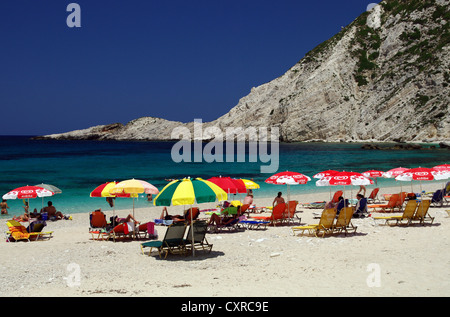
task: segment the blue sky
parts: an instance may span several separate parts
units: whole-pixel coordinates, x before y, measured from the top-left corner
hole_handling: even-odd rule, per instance
[[[254,87],[270,81],[284,73],[317,45],[331,37],[363,13],[372,1],[347,0],[343,1],[233,0],[183,0],[161,1],[147,0],[120,1],[88,0],[71,1],[55,0],[1,0],[0,5],[0,104],[2,109],[0,135],[38,135],[64,132],[100,124],[123,123],[146,115],[185,122],[198,118],[208,122],[226,113]],[[69,28],[66,23],[68,3],[78,3],[81,9],[81,28]]]

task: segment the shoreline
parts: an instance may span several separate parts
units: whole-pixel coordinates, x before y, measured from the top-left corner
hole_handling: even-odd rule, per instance
[[[48,221],[44,231],[53,231],[53,237],[45,241],[6,243],[3,239],[0,243],[0,252],[5,255],[0,260],[0,296],[57,296],[99,296],[202,297],[221,296],[250,297],[254,296],[271,297],[326,296],[450,296],[450,275],[448,271],[450,239],[450,219],[445,211],[449,206],[441,208],[430,208],[430,214],[436,218],[432,226],[390,227],[375,223],[373,218],[355,219],[351,222],[358,227],[356,234],[328,236],[324,238],[293,236],[290,225],[269,227],[265,230],[252,230],[207,234],[208,243],[214,244],[211,253],[198,252],[196,257],[176,255],[169,255],[166,260],[159,258],[157,252],[141,254],[140,245],[143,241],[133,240],[117,241],[93,241],[88,231],[89,225],[88,213],[73,214],[73,220]],[[162,207],[156,208],[140,208],[135,210],[136,219],[142,223],[159,217]],[[301,224],[316,224],[319,220],[313,218],[313,212],[322,212],[318,209],[307,209],[298,207],[298,216],[302,218]],[[367,271],[371,264],[379,265],[381,286],[373,287],[366,283],[371,273]],[[309,202],[322,200],[323,192],[304,195],[293,195],[292,199]],[[270,206],[273,200],[257,198],[255,202],[257,206]],[[78,285],[70,285],[75,272],[73,267],[78,269],[80,280]],[[166,227],[155,226],[159,239],[163,239]],[[397,192],[401,187],[380,189],[380,194]],[[169,207],[169,214],[182,212],[183,206]],[[132,209],[115,211],[119,217],[125,217]],[[206,209],[218,203],[207,203],[198,205],[199,209]],[[112,211],[103,210],[108,218]],[[435,189],[423,186],[426,192]]]

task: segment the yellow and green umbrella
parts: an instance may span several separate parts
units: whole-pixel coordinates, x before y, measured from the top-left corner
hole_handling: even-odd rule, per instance
[[[196,203],[201,203],[214,202],[217,200],[227,200],[227,193],[217,185],[209,181],[199,178],[192,179],[188,178],[185,178],[181,180],[173,180],[163,188],[153,201],[155,206],[186,205],[192,205]],[[195,248],[192,248],[192,253],[195,257]],[[193,240],[193,234],[194,230],[191,230],[192,234],[192,242]],[[192,224],[192,211],[191,214],[191,226]]]
[[[227,200],[227,193],[217,185],[209,181],[199,178],[191,179],[189,178],[185,178],[181,180],[174,180],[167,184],[156,197],[153,202],[155,206],[186,205],[192,205],[196,203],[202,203],[213,202],[217,200]]]

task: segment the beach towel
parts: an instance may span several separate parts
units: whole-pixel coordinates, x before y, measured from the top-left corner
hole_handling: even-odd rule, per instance
[[[27,232],[25,227],[13,226],[9,227],[9,229],[11,233],[11,235],[15,240],[28,239],[29,239],[30,234]]]

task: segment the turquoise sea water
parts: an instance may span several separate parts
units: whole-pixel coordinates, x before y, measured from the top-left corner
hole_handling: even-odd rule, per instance
[[[265,184],[264,180],[273,174],[261,174],[260,166],[270,164],[261,162],[249,163],[247,157],[244,163],[205,163],[174,163],[171,157],[171,150],[174,144],[170,142],[120,142],[32,140],[28,137],[18,137],[5,136],[0,138],[1,153],[0,160],[0,194],[2,195],[17,187],[42,183],[52,184],[62,189],[62,193],[43,200],[45,205],[50,199],[57,208],[65,214],[91,211],[97,208],[108,210],[108,206],[104,198],[90,198],[89,194],[97,186],[108,181],[119,181],[132,178],[145,180],[161,190],[167,183],[167,178],[201,177],[205,179],[219,175],[240,178],[253,178],[262,188],[254,191],[255,197],[274,197],[279,190],[286,194],[286,186]],[[450,151],[442,149],[428,150],[362,150],[360,144],[299,143],[279,144],[279,171],[289,170],[299,172],[311,177],[318,172],[330,169],[362,172],[372,169],[385,171],[397,167],[433,167],[433,166],[450,162]],[[317,187],[314,179],[306,185],[290,186],[291,195],[315,191],[330,192],[329,187]],[[10,215],[17,215],[23,213],[23,200],[9,200]],[[132,199],[116,199],[116,209],[132,208]],[[135,201],[136,207],[154,207],[142,195]],[[379,186],[399,185],[393,179],[377,179]],[[31,209],[42,207],[42,199],[30,200]],[[436,187],[441,187],[442,181],[436,183]]]

